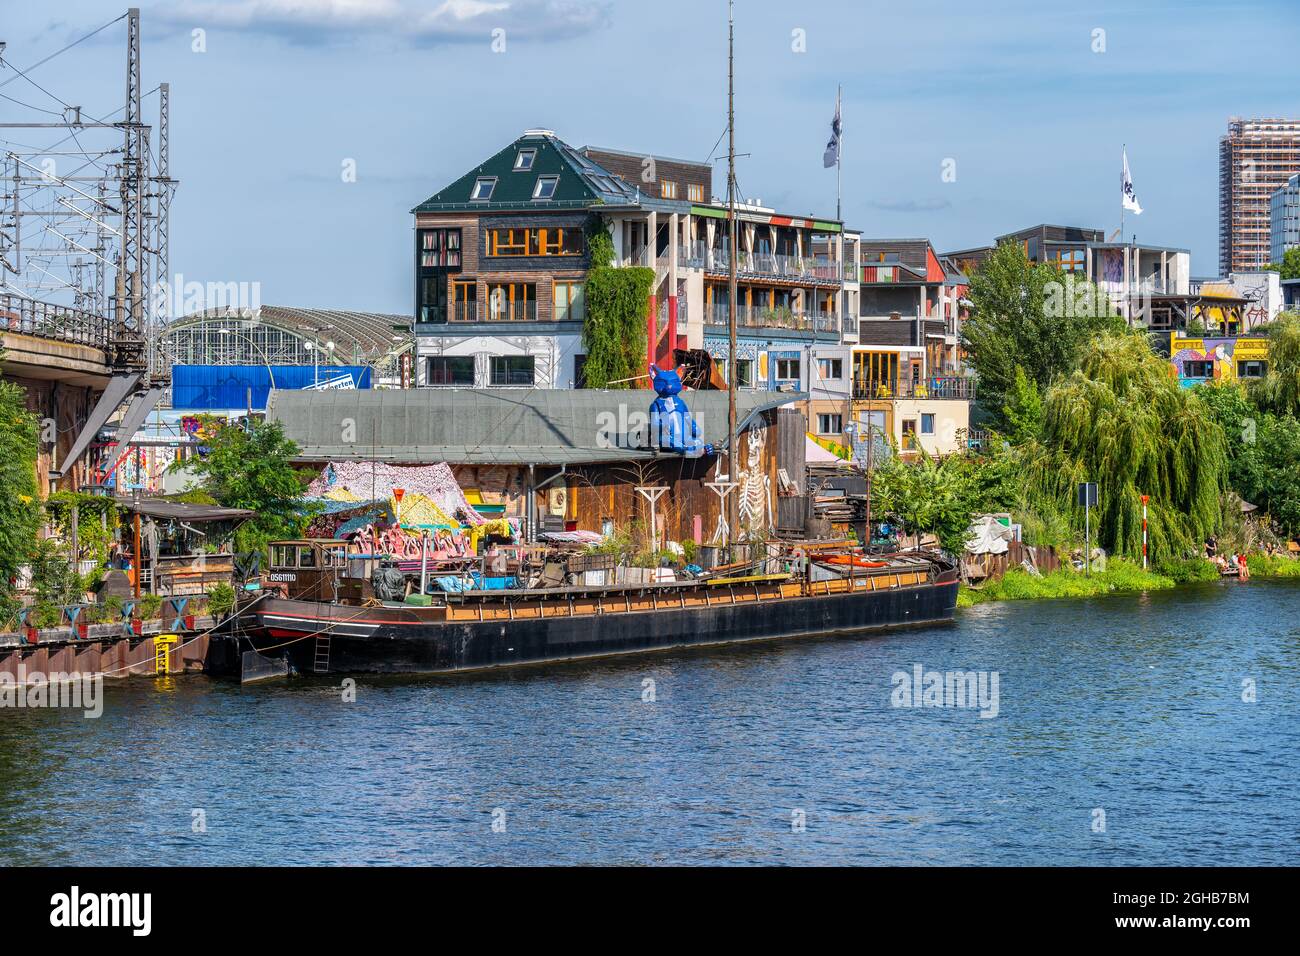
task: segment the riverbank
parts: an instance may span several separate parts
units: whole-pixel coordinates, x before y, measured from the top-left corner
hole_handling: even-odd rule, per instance
[[[1105,570],[1087,575],[1065,568],[1037,576],[1017,567],[1000,578],[975,589],[962,584],[958,597],[958,607],[969,607],[988,602],[1096,596],[1100,594],[1165,590],[1184,584],[1219,580],[1217,567],[1207,560],[1188,560],[1162,566],[1156,571],[1146,571],[1124,558],[1109,558]],[[1251,578],[1300,578],[1300,560],[1257,554],[1246,559]]]

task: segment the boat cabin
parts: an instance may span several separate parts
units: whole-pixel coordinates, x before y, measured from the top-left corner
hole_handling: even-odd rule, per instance
[[[347,590],[343,579],[351,577],[346,541],[337,539],[295,539],[271,542],[268,547],[269,557],[267,579],[272,586],[279,585],[285,592],[287,597],[324,601],[339,600],[341,590]]]

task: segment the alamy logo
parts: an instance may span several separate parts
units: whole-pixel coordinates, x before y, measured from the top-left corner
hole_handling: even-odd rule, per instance
[[[891,707],[934,707],[979,708],[981,718],[993,718],[999,714],[999,672],[975,671],[927,671],[918,663],[913,665],[912,672],[898,671],[892,675]]]
[[[47,674],[39,672],[28,672],[24,664],[20,663],[15,674],[0,671],[0,708],[28,709],[59,708],[81,709],[84,717],[90,719],[101,717],[103,711],[103,673],[58,672]]]
[[[50,926],[61,928],[94,927],[130,927],[136,937],[148,936],[151,931],[151,893],[82,893],[75,884],[68,893],[58,893],[51,897]]]

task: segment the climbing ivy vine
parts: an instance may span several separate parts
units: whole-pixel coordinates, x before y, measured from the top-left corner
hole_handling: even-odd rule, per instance
[[[590,388],[632,387],[633,383],[627,380],[645,374],[644,359],[647,353],[647,324],[648,300],[655,276],[654,269],[639,267],[615,267],[611,265],[614,254],[612,239],[602,226],[597,225],[588,232],[588,247],[591,264],[586,287],[586,316],[583,329],[583,341],[587,356],[584,372],[585,384]]]

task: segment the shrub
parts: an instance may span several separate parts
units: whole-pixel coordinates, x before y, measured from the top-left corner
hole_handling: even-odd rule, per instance
[[[60,607],[54,604],[46,602],[36,604],[28,619],[30,624],[41,629],[58,627],[62,622],[62,611]]]
[[[1253,554],[1247,557],[1247,567],[1250,575],[1260,577],[1300,577],[1300,560],[1282,556],[1271,556],[1263,554]]]
[[[162,603],[162,597],[156,594],[147,594],[141,597],[137,605],[137,610],[138,614],[141,619],[151,619],[159,615]]]
[[[1220,576],[1218,569],[1211,561],[1203,558],[1184,560],[1170,560],[1162,563],[1156,569],[1159,574],[1170,578],[1179,583],[1206,582],[1218,580]]]
[[[209,613],[216,617],[221,617],[230,612],[234,607],[235,593],[232,586],[223,582],[217,582],[209,591],[207,606]]]

